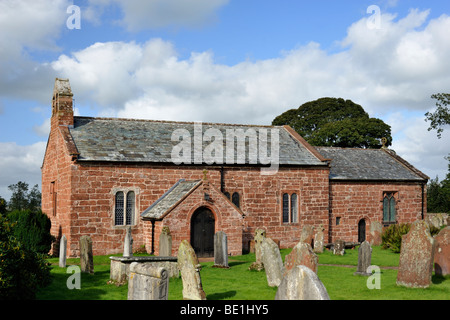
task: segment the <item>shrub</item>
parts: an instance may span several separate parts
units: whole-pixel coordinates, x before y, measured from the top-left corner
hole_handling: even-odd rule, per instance
[[[45,260],[43,255],[35,252],[24,247],[25,246],[14,237],[14,223],[10,222],[4,217],[0,216],[0,300],[34,299],[38,289],[49,284],[51,280],[49,264]]]
[[[408,233],[410,229],[410,224],[394,224],[385,229],[382,234],[382,249],[389,249],[395,253],[399,253],[401,249],[401,244],[402,236]]]
[[[24,210],[23,211],[15,210],[8,214],[8,218],[11,222],[15,222],[16,224],[14,228],[14,234],[17,240],[21,242],[25,248],[42,254],[48,254],[55,239],[50,233],[51,225],[51,221],[46,214],[39,210],[38,211]]]

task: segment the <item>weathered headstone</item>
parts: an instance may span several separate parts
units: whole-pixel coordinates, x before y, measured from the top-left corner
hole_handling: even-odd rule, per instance
[[[94,272],[93,254],[92,241],[90,237],[88,236],[81,236],[80,241],[80,262],[81,272],[93,274]]]
[[[372,246],[378,246],[382,244],[382,236],[381,238],[382,232],[382,227],[383,229],[381,222],[377,221],[372,221],[370,224],[370,233],[369,231],[370,237],[370,242]]]
[[[293,268],[285,275],[278,288],[275,298],[275,300],[330,300],[330,298],[325,287],[318,277],[316,273],[305,266],[301,265]]]
[[[369,242],[367,241],[363,241],[358,250],[358,262],[357,271],[353,274],[357,275],[370,276],[372,275],[372,273],[368,273],[367,270],[371,265],[371,260],[372,248]]]
[[[308,243],[303,242],[299,242],[285,258],[285,268],[284,275],[286,275],[288,271],[295,267],[299,265],[303,265],[307,267],[313,271],[313,272],[317,273],[318,265],[318,257],[313,251],[311,247]]]
[[[165,226],[164,226],[160,235],[159,240],[159,256],[171,256],[172,254],[172,238],[169,227]]]
[[[152,265],[133,262],[130,266],[130,271],[128,285],[128,300],[167,300],[168,294],[169,279],[167,270],[165,268],[153,266]]]
[[[263,241],[261,247],[261,259],[265,270],[268,283],[269,287],[274,287],[279,285],[283,277],[284,269],[282,260],[280,252],[278,247],[276,243],[271,239],[266,237]]]
[[[213,267],[224,268],[229,268],[228,261],[228,254],[227,237],[226,233],[222,231],[218,231],[214,236],[214,263]]]
[[[181,274],[183,286],[182,294],[184,300],[206,300],[206,296],[204,291],[202,285],[200,274],[201,265],[200,265],[197,257],[194,250],[188,241],[183,240],[180,245],[178,251],[178,266]]]
[[[264,268],[261,257],[261,247],[262,243],[266,237],[266,231],[263,229],[259,229],[258,227],[255,232],[254,240],[255,256],[256,261],[250,265],[249,270],[253,270],[260,271],[264,269]]]
[[[314,245],[314,235],[315,227],[312,225],[304,225],[302,229],[300,240],[300,242],[304,242],[310,244],[313,249]]]
[[[63,235],[60,240],[59,257],[59,267],[65,268],[66,267],[66,263],[67,245],[67,240],[65,235]]]
[[[450,274],[450,225],[440,231],[438,235],[435,236],[435,242],[436,242],[434,254],[434,260],[435,274],[444,276]]]
[[[423,220],[417,220],[412,224],[409,232],[402,237],[402,241],[397,279],[397,285],[416,288],[427,288],[431,283],[434,258],[434,240],[430,233],[428,224]]]
[[[315,229],[314,240],[314,245],[313,249],[315,253],[323,253],[324,247],[324,232],[325,230],[322,224],[319,227]]]
[[[333,246],[333,254],[336,255],[344,255],[345,253],[345,242],[342,240],[336,240]]]
[[[133,255],[132,247],[133,243],[132,233],[131,231],[131,227],[127,227],[124,242],[124,246],[123,257],[132,257]]]

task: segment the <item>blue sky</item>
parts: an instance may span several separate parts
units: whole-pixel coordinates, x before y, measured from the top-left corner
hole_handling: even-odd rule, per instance
[[[69,78],[74,92],[76,113],[81,115],[193,121],[268,124],[280,113],[309,101],[328,96],[345,98],[361,104],[371,116],[381,118],[392,127],[396,152],[431,177],[445,178],[448,162],[443,158],[450,153],[450,127],[439,140],[434,132],[428,132],[424,114],[433,109],[434,102],[430,97],[432,93],[450,92],[450,1],[380,0],[361,1],[237,0],[88,0],[80,1],[58,0],[0,0],[0,146],[4,153],[0,160],[0,195],[9,200],[7,186],[21,180],[33,185],[40,184],[40,170],[49,129],[51,95],[55,77]],[[81,29],[68,29],[67,22],[74,13],[66,10],[72,4],[80,8]],[[372,6],[379,9],[379,13],[367,10]]]

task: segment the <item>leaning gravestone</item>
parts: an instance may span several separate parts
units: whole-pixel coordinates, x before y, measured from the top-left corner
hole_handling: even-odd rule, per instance
[[[93,274],[94,273],[93,252],[92,245],[92,241],[90,237],[88,236],[82,236],[80,239],[80,258],[81,272]]]
[[[367,272],[368,269],[371,265],[371,260],[372,248],[369,242],[367,241],[363,241],[358,250],[358,262],[357,271],[353,274],[357,275],[370,276],[373,274]]]
[[[434,257],[434,240],[430,233],[428,224],[423,220],[418,220],[413,223],[408,233],[402,237],[402,241],[397,279],[396,283],[398,285],[415,288],[427,288],[431,283]]]
[[[436,244],[434,254],[434,258],[435,274],[438,275],[445,276],[450,274],[450,228],[449,226],[440,231],[438,235],[435,236],[435,240]]]
[[[316,230],[314,236],[314,245],[313,249],[315,253],[323,253],[324,247],[324,230],[323,225],[320,225]]]
[[[222,268],[229,268],[228,263],[228,256],[227,237],[226,233],[222,231],[218,231],[214,236],[214,263],[213,267]]]
[[[269,238],[265,238],[262,243],[261,248],[261,257],[266,273],[267,280],[270,287],[275,287],[279,285],[283,277],[284,269],[282,260],[281,255],[279,249],[277,245],[273,240]]]
[[[128,285],[128,300],[167,300],[168,296],[168,291],[169,279],[167,270],[162,267],[158,267],[143,263],[132,262],[130,266],[130,271]]]
[[[266,237],[266,231],[263,229],[259,229],[258,227],[255,232],[254,240],[255,252],[256,261],[250,265],[249,270],[253,270],[260,271],[264,269],[264,268],[261,257],[261,247],[263,242]]]
[[[315,227],[311,225],[304,225],[302,229],[300,240],[300,242],[304,242],[310,244],[313,249],[314,247],[314,233]]]
[[[169,227],[166,226],[162,228],[162,231],[159,238],[159,256],[171,256],[172,254],[172,238]]]
[[[344,255],[345,253],[345,242],[342,240],[336,240],[333,246],[333,254],[336,255]]]
[[[200,274],[201,265],[200,265],[197,257],[194,250],[188,241],[183,240],[180,245],[178,251],[178,267],[180,271],[182,279],[183,287],[182,293],[184,300],[206,300],[206,296],[204,291],[202,285]]]
[[[330,298],[325,287],[318,277],[317,274],[307,267],[302,265],[299,265],[288,271],[281,282],[276,293],[275,300],[330,300]]]
[[[127,227],[124,242],[124,246],[123,257],[132,257],[133,255],[132,247],[133,243],[133,240],[131,231],[131,227]]]
[[[66,262],[67,244],[67,240],[65,235],[64,234],[61,238],[60,242],[59,255],[59,267],[65,268],[66,266]]]
[[[371,245],[376,246],[378,246],[382,244],[382,237],[381,239],[382,231],[382,224],[378,221],[372,221],[370,224],[370,241]]]
[[[295,267],[299,265],[303,265],[307,267],[313,271],[313,272],[317,273],[318,265],[318,257],[313,251],[311,247],[308,243],[303,242],[299,242],[285,258],[285,268],[284,275],[286,275],[288,271]]]

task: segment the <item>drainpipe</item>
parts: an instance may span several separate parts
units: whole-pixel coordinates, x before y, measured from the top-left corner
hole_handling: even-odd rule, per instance
[[[223,194],[225,192],[225,188],[224,173],[224,169],[223,165],[220,169],[220,178],[221,176],[220,185],[220,189]]]
[[[421,184],[422,194],[422,208],[421,217],[423,221],[424,219],[424,207],[425,193],[424,191],[425,187],[425,183],[423,183]]]
[[[155,220],[153,219],[151,220],[152,228],[152,240],[151,253],[149,253],[153,255],[154,253],[154,238],[155,224]]]

